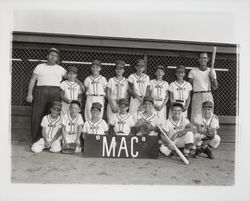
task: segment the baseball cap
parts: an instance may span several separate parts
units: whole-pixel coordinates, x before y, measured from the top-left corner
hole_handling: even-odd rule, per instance
[[[184,109],[184,107],[182,103],[180,102],[173,102],[171,105],[171,109],[173,109],[175,107],[180,107],[183,111]]]
[[[100,112],[102,108],[102,104],[98,102],[94,102],[92,105],[91,110],[94,108],[98,109]]]
[[[97,60],[93,60],[95,61],[92,61],[92,65],[96,65],[101,66],[101,61]]]
[[[73,100],[69,103],[71,104],[69,105],[76,104],[81,108],[82,106],[81,102],[77,100]]]
[[[115,62],[117,68],[118,67],[124,68],[126,63],[124,61],[120,60],[119,60]]]
[[[145,60],[141,59],[139,59],[136,61],[136,65],[145,65],[146,64]]]
[[[120,99],[119,102],[119,106],[122,106],[120,105],[125,104],[127,107],[129,104],[129,103],[127,99]]]
[[[156,68],[156,70],[160,69],[164,70],[164,66],[160,65],[159,64]]]
[[[213,102],[210,101],[206,101],[202,103],[202,108],[213,108]]]
[[[181,65],[178,65],[175,71],[178,72],[185,72],[186,68],[185,70],[185,66]]]
[[[147,101],[151,101],[149,102],[154,103],[154,99],[150,96],[145,96],[143,100],[143,103]]]
[[[78,68],[73,66],[69,66],[68,68],[68,72],[71,72],[78,73]]]
[[[51,108],[56,109],[60,111],[61,111],[62,105],[62,103],[58,101],[53,101],[51,105]]]
[[[60,54],[59,50],[58,49],[53,47],[54,48],[50,48],[48,51],[48,55],[50,52],[57,52],[55,53]]]

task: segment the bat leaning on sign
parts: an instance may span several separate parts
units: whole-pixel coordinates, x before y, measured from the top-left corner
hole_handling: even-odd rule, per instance
[[[174,149],[178,155],[186,165],[189,165],[190,163],[185,157],[182,153],[177,147],[171,140],[163,129],[159,126],[157,126],[161,132],[166,138],[169,144],[171,144],[171,145]]]

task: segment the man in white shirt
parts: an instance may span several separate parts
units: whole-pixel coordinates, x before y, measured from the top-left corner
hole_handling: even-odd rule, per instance
[[[198,60],[199,62],[199,67],[191,70],[188,76],[189,80],[189,81],[193,86],[193,95],[192,99],[191,116],[191,122],[193,123],[202,111],[202,103],[205,101],[209,101],[213,102],[213,97],[211,91],[212,90],[216,90],[218,87],[217,77],[215,71],[207,67],[207,63],[209,62],[208,54],[203,52],[204,53],[200,53],[200,56]]]
[[[57,64],[59,61],[59,50],[55,48],[50,48],[48,52],[47,63],[43,63],[36,66],[34,70],[29,84],[27,97],[26,99],[28,103],[33,103],[32,112],[32,122],[31,126],[32,144],[41,138],[42,138],[41,128],[40,124],[42,120],[43,116],[47,114],[49,104],[54,101],[60,101],[60,83],[67,71],[61,66]],[[35,87],[34,93],[32,92]]]

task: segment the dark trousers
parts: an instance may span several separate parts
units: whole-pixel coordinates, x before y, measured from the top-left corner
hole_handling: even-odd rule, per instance
[[[33,100],[31,127],[32,143],[36,142],[38,140],[42,137],[41,128],[40,123],[41,125],[42,118],[49,113],[50,113],[49,109],[52,102],[55,101],[60,101],[60,88],[55,86],[36,86],[35,89],[33,97],[34,102]]]

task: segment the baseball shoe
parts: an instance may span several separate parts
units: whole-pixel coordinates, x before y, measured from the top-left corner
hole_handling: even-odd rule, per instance
[[[208,148],[210,147],[206,147],[203,151],[203,153],[207,155],[209,159],[214,159],[214,157],[211,149]]]

